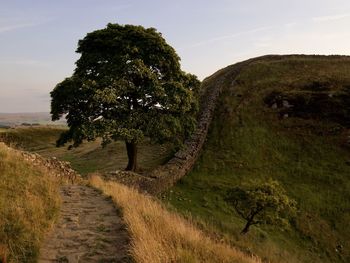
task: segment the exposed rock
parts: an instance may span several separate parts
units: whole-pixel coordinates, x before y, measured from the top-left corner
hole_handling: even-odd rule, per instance
[[[288,100],[283,100],[282,103],[283,108],[290,108],[294,106],[290,104]]]
[[[279,115],[283,117],[286,112],[289,117],[294,117],[308,119],[327,120],[341,125],[345,127],[350,127],[350,87],[346,86],[341,87],[336,91],[325,90],[321,92],[310,91],[307,89],[302,92],[282,92],[274,91],[265,97],[264,101],[267,106],[274,109],[278,109]],[[318,91],[323,87],[320,83],[312,84],[312,89],[316,89]]]

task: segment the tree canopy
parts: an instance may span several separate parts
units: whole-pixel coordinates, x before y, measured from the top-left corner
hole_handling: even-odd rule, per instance
[[[182,141],[194,130],[197,105],[195,93],[200,83],[194,75],[183,72],[180,67],[180,58],[173,49],[156,29],[130,25],[108,24],[106,28],[88,33],[85,38],[79,41],[77,51],[81,56],[76,63],[76,68],[72,76],[67,78],[57,85],[51,93],[51,112],[53,120],[57,120],[66,114],[69,130],[62,134],[57,143],[62,145],[69,141],[73,142],[72,146],[77,146],[85,140],[94,140],[98,137],[102,137],[104,145],[114,140],[125,140],[129,158],[128,170],[136,170],[136,144],[146,136],[157,142],[164,142],[170,140]]]
[[[271,179],[266,182],[260,182],[256,181],[249,184],[233,188],[228,191],[226,201],[231,204],[239,216],[246,220],[246,224],[241,233],[244,234],[248,232],[251,225],[264,224],[271,224],[288,225],[288,216],[293,214],[296,210],[296,205],[295,201],[289,198],[284,190],[277,181]]]

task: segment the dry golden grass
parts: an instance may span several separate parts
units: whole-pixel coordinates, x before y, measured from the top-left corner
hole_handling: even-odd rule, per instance
[[[7,256],[8,262],[35,262],[39,251],[40,243],[45,233],[51,225],[58,213],[59,201],[58,183],[48,176],[45,170],[37,167],[33,167],[27,162],[23,158],[20,153],[0,143],[0,262],[4,261]]]
[[[115,182],[107,182],[102,180],[99,176],[95,175],[90,178],[91,185],[103,191],[106,195],[111,196],[113,200],[123,211],[123,215],[131,235],[132,243],[131,253],[136,262],[141,263],[162,263],[173,262],[186,263],[199,262],[203,263],[228,262],[247,262],[255,263],[261,261],[248,256],[224,243],[217,242],[211,239],[198,229],[191,223],[179,215],[169,211],[162,204],[152,197],[142,194],[137,191]]]

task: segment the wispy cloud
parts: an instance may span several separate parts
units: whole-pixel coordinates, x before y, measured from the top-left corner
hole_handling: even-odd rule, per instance
[[[334,15],[322,16],[317,17],[313,17],[312,20],[315,22],[323,22],[337,20],[343,19],[349,17],[350,17],[350,14],[338,14]]]
[[[20,18],[8,19],[4,21],[1,21],[0,26],[0,34],[3,33],[20,29],[25,28],[34,27],[42,25],[54,20],[56,19],[52,17],[48,18],[48,17],[41,17],[32,18],[34,17],[31,18],[23,19]]]
[[[2,60],[0,61],[0,65],[3,64],[7,64],[22,66],[47,66],[48,64],[42,61],[31,59],[15,59],[13,60]]]
[[[271,37],[267,36],[263,37],[261,37],[257,39],[256,40],[254,44],[257,47],[261,48],[270,47],[272,44],[273,39]]]
[[[254,28],[254,29],[239,32],[232,34],[220,36],[205,40],[198,42],[184,48],[182,49],[186,49],[193,48],[206,45],[220,41],[228,39],[231,39],[239,37],[245,35],[253,34],[258,32],[270,30],[271,29],[275,27],[273,26],[267,26],[265,27]]]
[[[0,26],[0,33],[16,30],[21,28],[32,27],[38,25],[38,23],[22,23],[18,24],[8,25]]]
[[[292,22],[284,24],[285,27],[288,28],[292,28],[298,25],[298,23],[296,22]]]

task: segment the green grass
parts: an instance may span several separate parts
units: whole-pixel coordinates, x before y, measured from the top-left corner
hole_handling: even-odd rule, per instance
[[[80,146],[69,151],[66,146],[57,148],[55,143],[59,136],[66,128],[62,127],[48,126],[40,126],[38,127],[32,127],[9,129],[1,135],[7,141],[13,144],[17,147],[28,151],[38,153],[45,157],[57,157],[58,159],[70,162],[73,168],[83,175],[94,172],[109,172],[117,170],[123,170],[127,164],[127,156],[124,142],[119,141],[111,143],[102,149],[100,139],[93,142],[85,142]],[[165,162],[172,153],[170,145],[159,145],[151,144],[147,139],[138,146],[138,161],[140,172],[147,171]]]
[[[166,193],[165,199],[178,210],[197,219],[207,230],[217,232],[226,239],[245,250],[256,254],[273,262],[350,262],[350,168],[349,164],[350,154],[349,149],[345,148],[343,137],[349,128],[331,119],[315,116],[308,118],[291,117],[284,119],[279,117],[279,110],[271,108],[262,101],[273,91],[289,94],[304,91],[311,82],[329,82],[328,92],[335,94],[342,93],[350,81],[350,58],[300,57],[288,57],[281,59],[267,59],[255,62],[244,69],[237,78],[235,87],[231,84],[233,80],[228,77],[225,81],[226,85],[220,99],[204,150],[193,171],[185,177],[172,189]],[[286,230],[268,226],[256,227],[245,237],[238,234],[245,224],[234,211],[224,201],[226,190],[244,181],[256,178],[266,179],[271,177],[279,181],[287,191],[289,196],[298,201],[299,212],[290,229]],[[338,245],[343,246],[340,252],[335,251]],[[325,92],[317,89],[313,93]]]
[[[0,262],[5,254],[9,262],[16,262],[20,263],[31,262],[35,262],[38,256],[40,245],[43,239],[45,233],[50,227],[57,216],[59,208],[59,202],[58,183],[49,178],[44,170],[32,167],[22,159],[21,155],[7,148],[2,144],[0,144]]]

